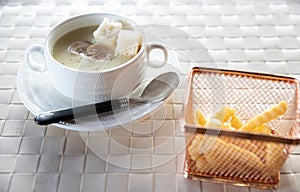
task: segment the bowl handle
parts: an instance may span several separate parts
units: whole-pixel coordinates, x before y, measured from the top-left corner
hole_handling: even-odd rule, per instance
[[[158,44],[148,44],[146,48],[147,56],[147,62],[150,67],[157,68],[163,67],[167,62],[168,58],[168,53],[167,48],[162,45]],[[159,49],[163,51],[164,59],[163,61],[151,60],[150,57],[150,52],[155,49]]]
[[[43,46],[39,44],[34,44],[27,48],[25,56],[27,61],[27,63],[29,66],[33,71],[42,72],[46,71],[47,69],[43,52],[44,52]]]

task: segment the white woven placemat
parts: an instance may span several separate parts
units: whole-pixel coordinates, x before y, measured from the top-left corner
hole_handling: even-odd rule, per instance
[[[112,12],[128,17],[140,24],[161,24],[175,27],[189,33],[200,41],[207,48],[219,67],[238,69],[256,70],[268,72],[300,74],[300,4],[297,0],[277,1],[223,1],[219,0],[207,1],[163,1],[159,0],[143,1],[104,1],[91,0],[87,1],[77,0],[1,0],[0,5],[0,186],[0,191],[119,191],[187,191],[191,192],[228,191],[248,191],[254,192],[260,190],[252,188],[242,188],[219,184],[213,184],[183,179],[184,144],[184,136],[178,128],[178,121],[181,110],[181,105],[176,98],[150,117],[132,125],[106,132],[80,133],[73,131],[67,131],[51,126],[38,126],[32,121],[32,117],[21,102],[16,91],[16,76],[23,57],[24,51],[30,44],[43,42],[44,37],[50,27],[63,19],[75,14],[87,12]],[[276,191],[295,192],[300,190],[300,148],[297,147],[282,169],[281,179],[279,187]],[[200,58],[199,63],[205,65],[205,60]],[[82,136],[87,139],[87,144],[82,140]],[[87,145],[94,146],[91,150]],[[140,151],[141,148],[149,150]],[[178,95],[182,96],[182,90]]]

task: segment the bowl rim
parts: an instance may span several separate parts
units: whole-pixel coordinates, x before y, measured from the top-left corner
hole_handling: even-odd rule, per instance
[[[113,72],[119,70],[121,70],[127,66],[133,65],[142,55],[145,51],[146,47],[145,43],[143,42],[140,49],[136,55],[132,58],[124,63],[112,68],[101,70],[88,70],[76,69],[62,64],[56,60],[50,52],[48,45],[51,34],[55,31],[55,29],[65,24],[74,20],[79,19],[83,17],[90,17],[99,15],[99,17],[117,17],[127,22],[133,27],[139,26],[136,23],[130,19],[127,18],[120,15],[111,13],[103,12],[90,12],[92,13],[87,13],[79,14],[69,17],[59,22],[50,29],[46,36],[45,40],[44,47],[46,54],[51,60],[51,62],[55,63],[55,65],[73,72],[88,74],[93,74],[108,73]],[[140,31],[142,35],[143,41],[145,41],[145,35],[143,31],[139,30]],[[101,19],[98,20],[101,21]]]

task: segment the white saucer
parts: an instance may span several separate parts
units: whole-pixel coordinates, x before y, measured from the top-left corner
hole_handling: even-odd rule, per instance
[[[20,98],[28,110],[34,115],[49,111],[73,107],[74,103],[71,98],[66,97],[58,92],[52,85],[49,80],[47,71],[43,72],[38,72],[31,70],[27,63],[27,59],[25,58],[18,72],[17,79],[17,88]],[[104,114],[100,116],[96,115],[78,119],[76,121],[64,122],[53,124],[58,127],[71,130],[86,131],[92,131],[105,130],[128,124],[143,118],[148,115],[154,112],[162,106],[164,102],[157,102],[159,103],[145,104],[137,106],[133,106],[125,110],[114,111],[113,113]],[[177,59],[173,52],[169,50],[168,64],[160,68],[156,68],[148,67],[145,80],[138,89],[134,91],[133,95],[137,95],[141,93],[142,88],[152,79],[160,74],[170,71],[180,73],[178,69],[179,64]]]

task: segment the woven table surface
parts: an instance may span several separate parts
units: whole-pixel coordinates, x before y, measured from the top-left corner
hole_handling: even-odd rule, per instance
[[[251,70],[274,73],[280,73],[296,75],[300,75],[300,2],[295,0],[257,1],[223,1],[219,0],[205,1],[188,0],[184,1],[176,1],[146,0],[142,1],[66,0],[0,0],[0,192],[33,191],[106,191],[110,192],[117,191],[150,191],[229,192],[254,192],[263,191],[292,192],[300,191],[300,147],[296,147],[281,170],[281,178],[278,188],[273,190],[263,190],[252,188],[202,182],[188,180],[183,177],[185,137],[183,132],[179,128],[179,120],[181,113],[185,85],[180,84],[176,95],[159,110],[148,117],[132,124],[107,131],[83,132],[65,130],[52,125],[46,126],[39,126],[34,123],[32,114],[26,109],[17,93],[16,80],[18,70],[22,64],[25,49],[32,44],[43,43],[46,33],[57,23],[73,15],[90,12],[105,12],[116,13],[129,18],[141,25],[153,24],[166,25],[179,29],[189,34],[203,44],[208,51],[218,67],[243,70]],[[210,66],[205,61],[200,59],[199,65]],[[186,78],[183,73],[180,78]],[[91,145],[97,146],[91,149]],[[142,151],[138,149],[148,149]]]

